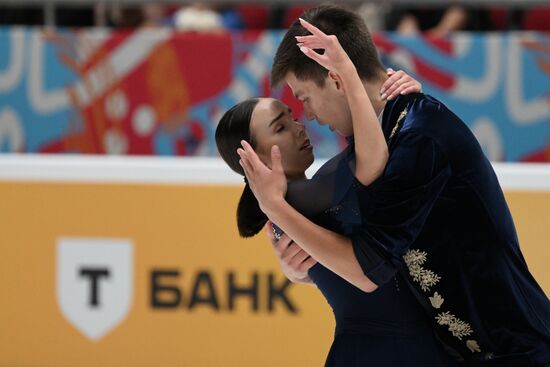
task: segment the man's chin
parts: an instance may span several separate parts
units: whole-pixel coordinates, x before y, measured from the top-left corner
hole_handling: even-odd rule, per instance
[[[344,136],[347,136],[344,134],[339,130],[329,125],[329,130],[334,133]]]
[[[330,130],[333,132],[339,135],[344,137],[348,137],[349,135],[350,134],[345,134],[340,131],[341,130],[334,129],[336,130]]]
[[[344,132],[336,128],[331,128],[330,130],[335,133],[339,135],[344,137],[348,137],[353,135],[353,131],[348,131]]]

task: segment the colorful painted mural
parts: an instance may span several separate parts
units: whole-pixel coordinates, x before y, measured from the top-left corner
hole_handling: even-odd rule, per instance
[[[209,34],[179,33],[171,29],[139,29],[132,32],[117,32],[101,29],[65,30],[53,32],[37,29],[15,27],[0,29],[0,152],[215,156],[214,130],[221,114],[235,103],[249,97],[270,94],[287,102],[301,120],[305,121],[302,110],[287,88],[269,89],[269,73],[272,59],[283,32],[270,31]],[[442,100],[471,127],[490,158],[496,161],[550,161],[550,36],[536,33],[480,34],[459,33],[446,39],[406,38],[391,33],[381,33],[374,36],[386,66],[404,69],[423,82],[425,92]],[[317,157],[328,157],[340,150],[346,141],[311,122],[308,126]]]

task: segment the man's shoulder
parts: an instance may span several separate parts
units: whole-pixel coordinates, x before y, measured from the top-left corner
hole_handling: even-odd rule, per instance
[[[444,103],[429,95],[422,95],[410,102],[407,108],[406,116],[390,144],[390,150],[393,151],[399,147],[402,151],[404,146],[415,146],[422,150],[422,146],[431,145],[437,151],[443,154],[452,160],[456,158],[462,161],[476,162],[484,159],[483,151],[475,136],[466,123],[450,110]]]
[[[442,110],[443,104],[438,100],[428,95],[421,93],[413,93],[405,95],[400,95],[394,100],[387,102],[384,110],[382,126],[386,139],[391,139],[398,132],[404,132],[413,128],[421,128],[420,121],[435,120]]]
[[[407,115],[416,119],[424,119],[432,121],[432,120],[441,119],[442,117],[455,119],[459,119],[443,102],[434,97],[429,95],[421,94],[416,98],[412,100],[407,106]]]
[[[436,137],[440,135],[447,135],[456,130],[468,129],[464,122],[446,106],[443,102],[432,96],[421,94],[408,103],[403,113],[404,117],[400,131],[401,134],[408,133],[413,133],[420,134],[432,137]]]

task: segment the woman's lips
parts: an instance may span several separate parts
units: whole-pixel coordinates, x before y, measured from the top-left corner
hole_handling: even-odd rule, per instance
[[[309,139],[307,140],[306,140],[300,149],[300,150],[311,149],[312,149],[312,146]]]

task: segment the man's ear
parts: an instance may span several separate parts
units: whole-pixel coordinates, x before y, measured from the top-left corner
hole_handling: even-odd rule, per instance
[[[339,75],[336,73],[332,71],[328,71],[328,76],[329,82],[333,83],[337,91],[343,91],[343,84],[341,79]]]

